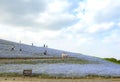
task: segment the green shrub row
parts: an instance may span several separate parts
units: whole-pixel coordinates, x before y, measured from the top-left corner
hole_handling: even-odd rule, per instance
[[[120,64],[120,60],[118,60],[114,58],[104,58],[105,60],[115,63]]]

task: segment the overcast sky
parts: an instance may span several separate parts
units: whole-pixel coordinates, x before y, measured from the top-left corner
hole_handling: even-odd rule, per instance
[[[18,42],[21,40],[24,43],[29,44],[33,43],[38,46],[44,46],[42,45],[47,43],[48,47],[58,49],[74,52],[76,52],[99,57],[112,57],[119,58],[120,60],[120,0],[0,0],[0,38],[3,39]]]

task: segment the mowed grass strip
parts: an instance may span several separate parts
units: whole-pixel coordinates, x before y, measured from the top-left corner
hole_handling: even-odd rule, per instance
[[[50,64],[59,63],[65,63],[70,64],[68,63],[73,64],[87,64],[98,63],[96,62],[92,62],[85,60],[73,58],[63,58],[59,59],[2,59],[0,60],[0,64],[35,64],[42,63],[42,64],[46,63]]]
[[[18,73],[13,73],[9,72],[11,73],[0,73],[0,77],[27,77],[34,78],[47,79],[97,79],[95,78],[102,79],[107,79],[116,78],[120,78],[120,77],[116,77],[106,76],[92,75],[81,76],[77,77],[79,76],[66,76],[56,75],[42,74],[44,73],[38,74],[33,74],[30,76],[25,76],[21,73],[22,74]]]

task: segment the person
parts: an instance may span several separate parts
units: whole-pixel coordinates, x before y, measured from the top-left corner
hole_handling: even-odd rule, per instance
[[[47,55],[47,50],[45,50],[44,53],[44,55]]]
[[[12,51],[16,48],[14,47],[12,47],[11,50]]]
[[[33,46],[34,46],[33,42],[32,45]]]
[[[20,50],[21,51],[22,51],[21,47]]]
[[[43,47],[47,46],[45,45],[44,43]]]

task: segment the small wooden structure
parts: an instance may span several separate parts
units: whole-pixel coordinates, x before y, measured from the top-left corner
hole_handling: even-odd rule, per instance
[[[62,59],[63,58],[68,58],[68,54],[64,52],[61,54]]]
[[[32,76],[32,70],[23,70],[23,75],[26,76]]]

